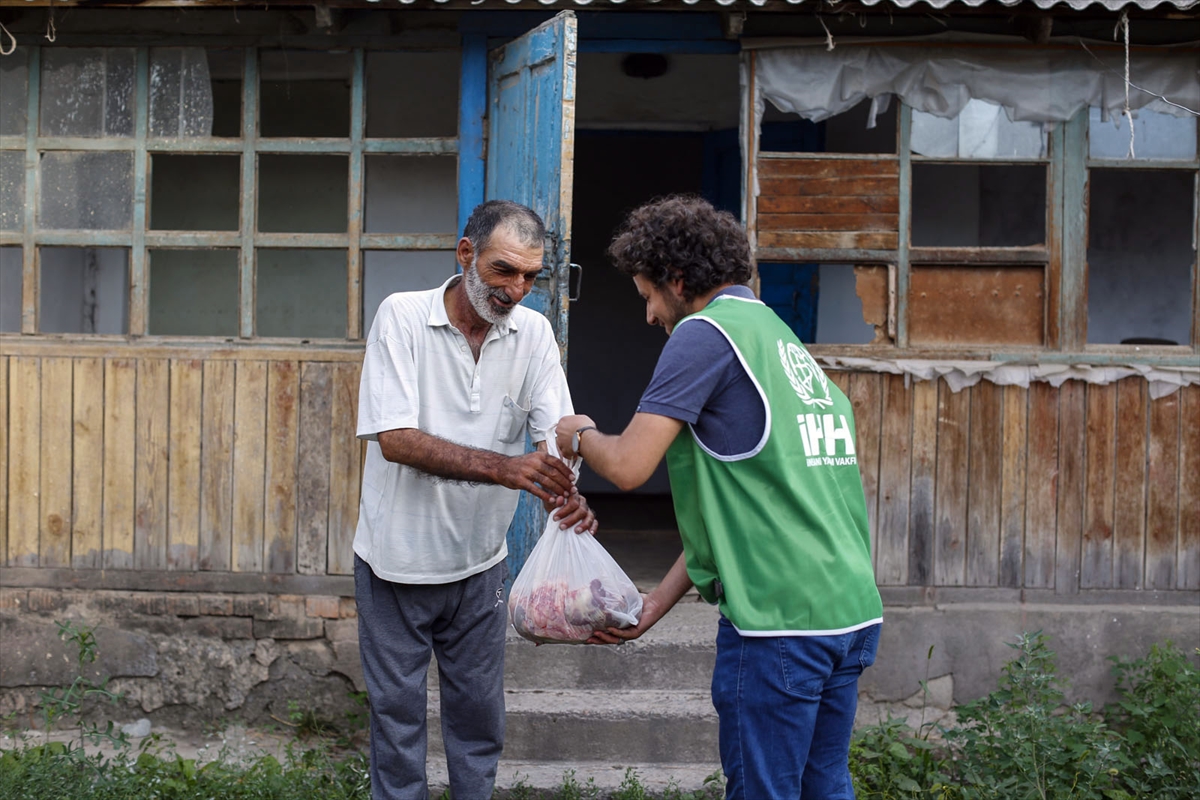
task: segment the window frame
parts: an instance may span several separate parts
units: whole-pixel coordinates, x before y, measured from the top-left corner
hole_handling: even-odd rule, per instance
[[[0,245],[23,248],[21,334],[61,338],[64,334],[43,334],[37,329],[40,300],[39,247],[47,246],[127,248],[128,252],[128,331],[118,338],[232,340],[228,336],[200,337],[150,334],[149,330],[149,251],[157,249],[185,250],[218,248],[239,250],[238,341],[343,343],[363,339],[363,252],[369,250],[396,251],[454,251],[458,234],[386,234],[364,232],[366,155],[453,156],[461,174],[460,135],[436,137],[366,138],[366,47],[351,47],[350,135],[344,138],[292,137],[260,137],[260,56],[274,47],[240,46],[243,53],[240,137],[149,137],[149,79],[151,46],[137,46],[134,100],[134,134],[130,137],[52,137],[40,135],[40,86],[43,45],[25,46],[28,79],[26,134],[0,137],[0,150],[25,153],[24,229],[0,232]],[[257,250],[261,249],[341,249],[347,252],[347,322],[345,338],[262,337],[255,334]],[[133,214],[130,229],[119,231],[56,230],[38,228],[40,159],[45,152],[115,151],[133,152]],[[264,233],[257,231],[258,156],[264,154],[327,154],[348,156],[348,215],[345,233]],[[153,155],[240,155],[239,231],[178,231],[149,229],[149,190]],[[421,47],[404,49],[411,52],[445,51],[450,48]],[[71,334],[93,338],[114,338],[98,334]]]

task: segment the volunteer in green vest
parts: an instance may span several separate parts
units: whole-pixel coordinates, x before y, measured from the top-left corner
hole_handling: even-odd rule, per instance
[[[636,413],[621,435],[602,434],[587,415],[566,416],[558,423],[557,442],[565,456],[580,455],[597,473],[627,491],[642,485],[665,455],[684,552],[659,585],[646,596],[639,626],[596,633],[591,642],[612,644],[642,636],[692,587],[721,610],[711,695],[719,716],[721,757],[728,799],[836,800],[854,797],[847,761],[860,673],[875,660],[883,609],[873,577],[864,494],[856,460],[852,404],[819,367],[789,327],[745,286],[752,274],[748,239],[736,219],[696,197],[669,197],[632,211],[608,250],[618,269],[631,276],[646,305],[647,323],[664,327],[669,337]]]

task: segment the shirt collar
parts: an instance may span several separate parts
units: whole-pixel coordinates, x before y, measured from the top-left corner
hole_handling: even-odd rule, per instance
[[[710,304],[720,298],[725,297],[736,297],[749,300],[758,300],[754,293],[749,287],[744,285],[734,285],[723,289],[716,293],[710,300]]]
[[[444,296],[447,290],[462,279],[462,274],[458,273],[450,277],[436,290],[430,310],[427,324],[432,327],[450,326],[451,322],[446,311]],[[493,324],[489,333],[489,337],[492,331],[501,336],[519,330],[516,322],[517,308],[512,311],[502,322]]]

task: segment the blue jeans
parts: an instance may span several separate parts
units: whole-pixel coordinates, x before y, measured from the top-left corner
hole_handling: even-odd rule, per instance
[[[846,634],[830,636],[744,637],[722,616],[717,637],[717,655],[712,684],[713,702],[719,716],[719,748],[726,781],[726,799],[731,800],[851,800],[855,797],[848,766],[848,752],[857,703],[857,681],[864,668],[874,663],[881,625],[877,624]]]

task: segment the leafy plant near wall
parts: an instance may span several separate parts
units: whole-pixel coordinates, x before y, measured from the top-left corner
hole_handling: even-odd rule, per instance
[[[109,720],[103,731],[95,724],[89,725],[83,721],[84,701],[93,697],[103,699],[114,705],[122,696],[107,689],[109,677],[104,677],[97,683],[84,675],[86,668],[97,661],[98,651],[94,628],[71,621],[56,621],[59,638],[74,644],[76,648],[76,676],[70,685],[64,688],[51,688],[39,693],[46,737],[45,746],[50,747],[49,736],[61,719],[73,716],[79,735],[78,748],[82,748],[86,740],[96,744],[106,741],[118,745],[128,745],[128,737]]]

